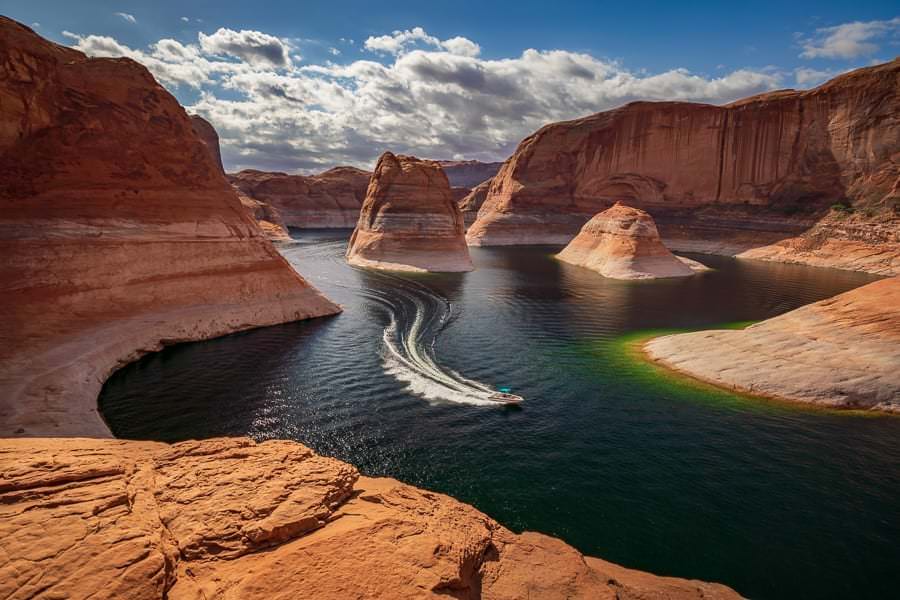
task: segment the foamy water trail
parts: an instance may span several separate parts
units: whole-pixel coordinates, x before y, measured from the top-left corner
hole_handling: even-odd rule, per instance
[[[319,280],[333,286],[349,289],[361,294],[381,308],[390,320],[383,332],[383,361],[385,372],[405,384],[410,392],[433,402],[451,402],[485,406],[503,406],[490,398],[495,389],[481,382],[468,378],[453,370],[441,366],[435,358],[436,339],[454,318],[453,306],[447,299],[426,286],[412,280],[388,273],[365,270],[366,278],[384,281],[387,285],[383,291],[349,282],[337,269],[328,276],[318,275]],[[321,244],[312,251],[317,256],[326,256],[345,265],[342,256],[347,241],[337,241],[327,244]],[[309,249],[303,248],[305,255]]]

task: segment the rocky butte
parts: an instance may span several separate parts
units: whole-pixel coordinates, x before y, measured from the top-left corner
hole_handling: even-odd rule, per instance
[[[618,200],[652,214],[670,248],[728,254],[860,270],[889,275],[900,272],[900,193],[896,155],[900,146],[900,58],[891,62],[846,73],[812,90],[771,92],[722,106],[680,102],[638,102],[580,119],[548,125],[526,138],[499,171],[478,218],[466,234],[470,245],[567,244],[586,221]]]
[[[704,331],[660,337],[646,343],[645,350],[651,358],[673,369],[724,387],[760,395],[836,408],[869,409],[900,413],[900,277],[878,281],[739,330]]]
[[[353,228],[358,220],[360,208],[365,197],[371,173],[352,167],[340,166],[314,176],[292,175],[276,172],[265,172],[254,170],[244,170],[229,176],[229,180],[242,192],[254,200],[271,205],[281,216],[287,226],[301,228]]]
[[[448,180],[438,163],[386,152],[380,157],[370,182],[356,228],[352,234],[346,255],[349,262],[353,265],[393,270],[450,272],[469,271],[473,269],[466,244],[462,214],[453,199]]]
[[[384,597],[524,598],[738,598],[729,587],[654,576],[583,556],[559,540],[532,533],[514,534],[469,505],[394,481],[362,477],[351,465],[317,455],[297,442],[229,438],[174,444],[113,440],[96,410],[97,391],[116,367],[169,343],[207,338],[243,329],[333,313],[339,310],[291,269],[248,215],[181,107],[143,67],[129,59],[94,58],[48,42],[17,22],[0,16],[0,244],[4,259],[0,268],[0,434],[0,595],[6,598],[246,599]]]
[[[198,115],[190,115],[191,123],[195,133],[207,147],[213,157],[214,162],[218,165],[220,171],[224,173],[224,169],[221,157],[221,153],[218,134],[214,127],[206,120]]]
[[[556,257],[561,261],[591,269],[606,277],[618,279],[644,279],[689,276],[706,268],[698,262],[674,255],[663,245],[652,217],[644,211],[617,203],[612,207],[598,214],[585,224],[579,233]]]

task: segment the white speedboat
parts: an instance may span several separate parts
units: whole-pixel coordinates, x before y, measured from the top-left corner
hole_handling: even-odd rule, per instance
[[[519,404],[525,400],[520,396],[506,392],[495,392],[489,396],[489,399],[500,403],[507,404]]]

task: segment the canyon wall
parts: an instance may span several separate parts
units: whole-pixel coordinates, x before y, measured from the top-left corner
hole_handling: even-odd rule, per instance
[[[246,212],[180,104],[154,80],[144,67],[129,59],[88,58],[80,52],[51,43],[10,19],[0,18],[0,249],[0,318],[0,435],[110,435],[96,408],[96,397],[107,376],[119,366],[165,344],[217,336],[247,328],[336,313],[340,310],[300,277],[276,251]]]
[[[391,270],[456,272],[473,270],[472,264],[465,241],[463,217],[453,197],[449,182],[438,163],[386,152],[379,159],[346,254],[348,262],[354,265]]]
[[[213,157],[214,162],[218,165],[220,171],[224,173],[224,169],[221,157],[221,153],[218,134],[214,127],[207,121],[198,115],[190,115],[191,122],[194,132],[204,143]]]
[[[664,238],[671,238],[670,247],[736,253],[804,234],[831,211],[833,204],[866,216],[861,228],[898,230],[900,205],[897,182],[900,175],[900,61],[850,72],[808,92],[784,91],[765,94],[723,106],[676,102],[638,102],[577,120],[547,125],[523,141],[494,179],[482,210],[466,237],[470,245],[541,244],[566,244],[589,218],[619,200],[647,211],[657,220]],[[890,274],[900,249],[895,233],[886,247],[886,258],[873,268]],[[829,235],[838,240],[849,239],[839,228],[829,228]],[[877,232],[865,243],[879,247]],[[853,241],[866,240],[866,235],[857,233]]]
[[[476,220],[479,212],[487,197],[492,180],[489,179],[477,185],[464,197],[457,202],[464,217],[465,227],[470,227]]]
[[[242,192],[255,200],[269,204],[279,213],[287,226],[301,228],[353,228],[357,222],[361,205],[365,197],[371,173],[351,167],[336,167],[317,175],[309,176],[251,170],[245,170],[229,176],[230,181]]]
[[[761,322],[741,330],[713,330],[671,335],[654,339],[645,344],[645,350],[651,358],[670,368],[729,389],[834,408],[876,410],[900,414],[900,279],[893,276]]]

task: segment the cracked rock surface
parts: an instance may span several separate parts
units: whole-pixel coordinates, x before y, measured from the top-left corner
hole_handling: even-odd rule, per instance
[[[323,598],[621,598],[738,598],[737,594],[723,585],[653,576],[584,556],[559,540],[535,533],[515,534],[469,505],[389,479],[363,477],[349,464],[319,456],[299,443],[284,441],[255,442],[246,438],[225,438],[172,444],[115,440],[38,438],[0,440],[0,598],[254,599]]]

